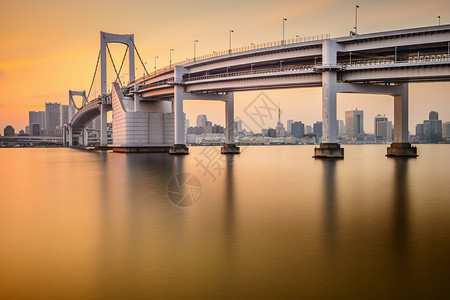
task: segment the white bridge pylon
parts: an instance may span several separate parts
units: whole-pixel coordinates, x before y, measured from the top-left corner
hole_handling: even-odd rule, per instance
[[[135,80],[135,61],[134,54],[135,50],[134,39],[134,34],[115,34],[103,32],[100,32],[100,47],[101,63],[100,61],[101,69],[101,91],[102,95],[107,94],[107,71],[106,67],[107,57],[109,51],[108,44],[111,43],[115,43],[124,44],[128,46],[129,65],[129,81],[131,82]]]
[[[128,48],[129,66],[129,81],[132,82],[135,80],[135,53],[134,34],[117,34],[102,32],[100,32],[100,55],[99,53],[101,80],[101,97],[108,95],[107,88],[107,59],[108,55],[112,59],[108,44],[113,43],[125,44]],[[90,103],[86,95],[85,91],[69,91],[69,118],[71,123],[76,113],[83,107]],[[106,103],[103,103],[100,107],[100,146],[107,146],[107,114]],[[81,108],[76,106],[73,96],[80,96],[83,98]],[[69,146],[72,146],[72,126],[69,125],[68,132],[69,130]],[[87,136],[86,132],[87,132],[86,128],[83,129],[83,134]],[[87,137],[83,138],[83,139],[87,145]],[[113,81],[118,80],[118,73],[117,76]],[[114,62],[112,61],[114,68],[115,68]],[[95,72],[94,76],[93,83],[95,78]],[[98,66],[98,60],[97,62],[97,68]]]

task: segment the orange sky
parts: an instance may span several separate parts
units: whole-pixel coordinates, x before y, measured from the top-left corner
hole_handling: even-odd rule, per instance
[[[154,67],[154,57],[158,55],[157,68],[169,64],[169,49],[174,47],[173,60],[180,61],[193,56],[192,41],[198,39],[197,55],[228,49],[228,30],[233,28],[233,47],[237,47],[281,39],[283,17],[288,19],[286,26],[286,38],[328,33],[333,37],[345,36],[353,26],[355,1],[335,1],[327,0],[305,1],[296,0],[290,1],[180,1],[176,0],[160,2],[150,1],[33,1],[4,1],[0,15],[0,24],[2,31],[0,50],[0,133],[8,123],[20,131],[28,122],[28,111],[43,109],[45,102],[54,101],[68,104],[68,90],[88,90],[91,82],[99,47],[99,30],[118,33],[134,33],[137,47],[150,72]],[[422,1],[412,0],[390,1],[383,0],[375,1],[359,1],[359,32],[363,33],[435,25],[439,14],[443,24],[450,23],[450,2],[444,0]],[[427,119],[429,110],[438,110],[443,121],[450,121],[450,83],[429,83],[425,84],[412,84],[410,90],[410,130],[414,130],[415,124]],[[321,94],[319,88],[272,90],[265,93],[275,102],[281,102],[283,122],[289,119],[300,120],[309,125],[321,118]],[[379,113],[386,114],[392,121],[393,115],[392,98],[385,96],[361,95],[338,95],[338,118],[343,119],[345,110],[357,108],[365,111],[365,132],[373,132],[373,117]],[[193,125],[198,114],[206,113],[213,122],[224,124],[224,103],[186,102],[185,110]],[[244,107],[257,96],[259,92],[242,92],[235,95],[236,116],[242,116]],[[115,61],[120,61],[125,47],[119,45],[110,45]],[[96,82],[93,90],[98,90],[100,85]],[[143,74],[140,65],[136,74]]]

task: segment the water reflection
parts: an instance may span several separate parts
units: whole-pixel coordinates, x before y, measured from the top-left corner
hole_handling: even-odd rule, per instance
[[[332,262],[336,252],[338,225],[337,216],[337,206],[336,183],[336,171],[337,165],[341,161],[331,160],[322,160],[323,167],[323,171],[324,191],[323,197],[324,207],[324,215],[325,240],[327,255]]]
[[[409,234],[410,230],[409,219],[409,200],[410,202],[408,175],[408,168],[409,158],[396,158],[394,162],[394,182],[392,198],[393,206],[393,227],[392,232],[393,260],[394,258],[393,265],[395,269],[396,293],[402,294],[406,292],[408,286],[405,286],[406,278],[410,276],[409,263]]]

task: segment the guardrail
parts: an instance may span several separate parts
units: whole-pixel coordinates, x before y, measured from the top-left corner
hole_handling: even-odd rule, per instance
[[[351,62],[342,63],[341,65],[346,68],[360,67],[371,66],[376,66],[400,64],[417,64],[427,62],[450,61],[450,56],[447,54],[440,54],[438,55],[412,56],[405,60],[384,59],[370,60],[359,60],[349,63]]]
[[[149,73],[149,75],[145,75],[138,79],[139,80],[145,81],[158,76],[165,73],[173,70],[176,65],[182,65],[194,62],[199,62],[211,58],[228,55],[249,51],[268,48],[275,47],[282,47],[293,44],[309,42],[325,40],[330,39],[330,34],[323,34],[319,35],[316,35],[304,37],[300,37],[291,39],[281,40],[263,43],[257,44],[252,44],[249,46],[240,47],[229,50],[224,50],[203,55],[192,58],[187,59],[159,69],[155,72]],[[133,82],[129,83],[132,84]]]
[[[221,73],[217,74],[205,75],[193,77],[188,77],[182,79],[186,82],[200,80],[219,78],[231,77],[262,74],[275,73],[285,72],[306,71],[314,71],[314,65],[291,65],[289,66],[274,68],[257,69],[235,72]]]

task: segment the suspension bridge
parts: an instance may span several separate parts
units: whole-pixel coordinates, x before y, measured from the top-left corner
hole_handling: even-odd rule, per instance
[[[212,53],[179,62],[149,73],[134,43],[134,35],[123,35],[100,32],[100,49],[92,82],[88,95],[83,91],[69,91],[70,121],[65,131],[64,142],[72,147],[74,135],[79,136],[79,143],[87,146],[88,124],[98,117],[100,125],[100,146],[107,147],[107,111],[113,111],[112,149],[118,152],[168,152],[174,154],[188,154],[190,150],[186,146],[185,115],[183,111],[183,102],[189,100],[225,101],[226,141],[222,148],[222,153],[229,154],[239,153],[239,148],[234,142],[234,93],[240,91],[311,87],[322,87],[322,114],[323,134],[321,146],[315,149],[314,158],[344,158],[344,150],[337,142],[337,93],[383,94],[392,96],[394,108],[394,141],[387,151],[387,156],[417,156],[417,149],[408,143],[408,83],[450,81],[450,24],[332,38],[328,35],[323,35],[278,41]],[[121,65],[115,66],[109,47],[109,43],[121,43],[127,46]],[[101,95],[89,101],[93,83],[100,67]],[[107,91],[106,65],[107,57],[111,60],[115,75],[111,85],[111,93]],[[119,78],[127,55],[129,83],[125,85]],[[144,76],[135,79],[135,52],[145,72]],[[82,106],[76,106],[73,96],[82,97]]]

